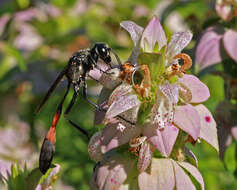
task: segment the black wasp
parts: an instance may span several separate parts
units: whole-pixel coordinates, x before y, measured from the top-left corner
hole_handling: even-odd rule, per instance
[[[42,102],[37,109],[36,112],[39,113],[42,108],[47,101],[50,97],[52,93],[64,77],[66,77],[68,82],[66,91],[61,101],[58,106],[55,114],[50,128],[46,136],[42,145],[39,162],[39,167],[42,173],[46,173],[49,168],[54,155],[56,138],[55,135],[56,126],[61,114],[64,101],[69,91],[71,86],[73,86],[74,93],[72,98],[64,113],[64,117],[68,120],[70,124],[76,128],[89,138],[87,131],[80,127],[72,121],[67,117],[71,109],[74,104],[79,92],[80,87],[82,87],[82,94],[85,99],[92,105],[98,109],[100,109],[98,105],[88,99],[87,92],[87,86],[86,79],[88,76],[92,78],[89,74],[90,71],[95,68],[101,71],[101,72],[105,72],[98,67],[97,63],[100,57],[110,68],[112,68],[111,63],[111,57],[110,53],[112,52],[116,59],[119,64],[120,64],[119,58],[115,52],[104,43],[97,43],[90,49],[84,49],[80,50],[73,54],[69,61],[67,66],[62,70],[53,84],[48,91]]]

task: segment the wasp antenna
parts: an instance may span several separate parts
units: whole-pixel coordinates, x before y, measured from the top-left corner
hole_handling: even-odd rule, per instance
[[[121,61],[119,57],[115,51],[111,48],[111,52],[112,52],[116,59],[116,60],[120,66],[122,65]]]

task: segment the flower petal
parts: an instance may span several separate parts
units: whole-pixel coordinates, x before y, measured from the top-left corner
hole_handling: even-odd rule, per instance
[[[141,133],[141,129],[139,127],[135,126],[123,126],[125,127],[123,131],[118,128],[118,125],[122,125],[120,122],[119,124],[115,124],[106,126],[103,130],[101,138],[101,149],[102,153],[105,153],[112,149],[124,144],[128,143],[133,137],[137,136]]]
[[[154,150],[150,144],[151,143],[149,143],[145,141],[146,142],[142,143],[141,148],[139,152],[138,165],[137,164],[138,170],[140,173],[145,171],[149,165],[150,165],[151,161],[154,151]]]
[[[222,2],[220,3],[216,2],[216,11],[219,16],[224,20],[226,21],[230,21],[231,20],[233,16],[232,12],[232,8],[231,4],[227,4],[227,2],[225,5],[224,1],[222,4]]]
[[[192,136],[195,141],[200,135],[200,128],[201,126],[199,114],[194,107],[188,104],[187,105],[179,106],[176,108],[174,116],[174,123],[181,129],[186,132],[191,136]]]
[[[159,86],[159,87],[162,92],[173,104],[177,104],[179,96],[179,89],[178,85],[174,84],[170,84],[167,80],[163,85]]]
[[[175,177],[176,185],[176,189],[179,190],[196,190],[196,189],[194,185],[189,177],[184,171],[176,162],[172,160],[172,165],[173,163]]]
[[[106,119],[110,119],[124,112],[140,105],[140,102],[138,98],[137,99],[137,95],[133,94],[134,95],[130,95],[118,97],[118,99],[112,103],[112,104],[107,111],[105,117]]]
[[[121,185],[122,184],[123,184],[126,179],[128,174],[133,167],[134,167],[135,161],[131,159],[130,160],[128,155],[121,155],[115,152],[109,152],[100,163],[96,166],[91,183],[91,187],[95,186],[95,184],[96,184],[99,190],[118,190]]]
[[[195,54],[196,55],[195,62],[199,67],[200,65],[200,70],[201,70],[211,65],[221,62],[222,58],[221,53],[222,55],[221,48],[221,41],[224,31],[222,28],[216,27],[211,27],[207,29],[202,36],[199,43],[198,43]]]
[[[144,172],[138,175],[138,181],[139,189],[142,190],[154,189],[161,190],[173,190],[175,186],[175,181],[172,163],[171,163],[170,159],[159,159],[153,158],[151,164],[151,172],[149,173]]]
[[[172,151],[174,145],[179,132],[179,129],[173,125],[167,126],[163,129],[161,130],[157,129],[153,126],[151,125],[147,125],[149,126],[145,126],[143,130],[143,134],[148,137],[148,141],[158,149],[164,156],[168,157]]]
[[[135,46],[136,46],[140,39],[142,35],[142,33],[144,29],[144,28],[131,21],[122,21],[120,24],[120,26],[124,28],[124,29],[128,31],[133,41]]]
[[[196,167],[194,167],[194,166],[187,162],[178,162],[179,164],[180,165],[184,168],[190,173],[191,173],[192,176],[198,181],[201,186],[201,188],[202,190],[206,189],[204,187],[204,181],[202,176]]]
[[[231,132],[235,140],[237,141],[237,126],[235,126],[231,128]]]
[[[100,131],[101,132],[96,132],[91,138],[88,145],[88,152],[91,158],[96,161],[100,161],[103,157],[103,153],[101,151],[101,140],[102,132]]]
[[[111,95],[108,102],[109,108],[106,113],[105,118],[108,120],[124,112],[133,108],[137,109],[135,108],[140,105],[140,102],[131,85],[126,84],[128,83],[123,83],[116,88]]]
[[[119,79],[120,71],[118,68],[113,68],[115,69],[111,69],[106,72],[108,73],[103,73],[99,80],[100,84],[101,84],[105,87],[109,89],[113,89],[117,86],[122,82],[120,78]]]
[[[135,94],[135,92],[133,90],[132,86],[126,83],[123,83],[117,87],[113,92],[109,98],[109,103],[108,101],[109,106],[115,101],[121,97],[122,96],[126,96],[130,94]]]
[[[233,30],[227,30],[229,31],[225,32],[223,39],[224,45],[225,48],[230,57],[237,62],[237,51],[236,53],[237,45],[237,32]]]
[[[200,105],[195,106],[195,108],[198,112],[200,117],[201,123],[200,138],[204,139],[207,142],[211,145],[219,152],[219,148],[218,141],[217,132],[216,123],[211,113],[204,105],[200,104]]]
[[[193,35],[192,34],[190,31],[186,31],[184,32],[178,32],[173,34],[167,48],[167,52],[166,54],[167,58],[171,60],[172,58],[178,54],[188,45],[191,40]]]
[[[164,46],[166,45],[167,41],[165,33],[160,23],[158,18],[155,16],[154,15],[146,27],[142,35],[141,42],[141,48],[142,48],[144,52],[148,52],[152,53],[154,48],[157,42],[159,50]]]
[[[101,108],[105,109],[105,111],[108,107],[108,100],[110,96],[113,91],[113,90],[103,87],[99,96],[97,103],[100,107]],[[96,110],[94,118],[94,125],[102,124],[103,120],[104,120],[105,114],[107,112],[100,110],[96,109]]]
[[[152,108],[151,111],[150,116],[152,124],[153,124],[160,129],[164,128],[170,125],[173,121],[174,104],[173,104],[172,100],[168,99],[159,88],[157,91],[157,98],[156,102]]]
[[[192,75],[185,74],[182,78],[179,79],[179,82],[183,84],[185,86],[190,90],[192,94],[192,98],[190,102],[193,103],[198,103],[206,101],[210,96],[210,93],[208,87],[197,78],[196,76]]]

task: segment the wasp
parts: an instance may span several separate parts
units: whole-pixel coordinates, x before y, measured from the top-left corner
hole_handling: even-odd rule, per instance
[[[43,107],[50,97],[52,93],[65,76],[67,80],[67,87],[66,91],[57,108],[53,118],[51,126],[43,142],[41,149],[39,161],[39,168],[44,175],[49,168],[51,164],[54,154],[55,150],[56,136],[56,128],[57,124],[62,112],[62,108],[65,100],[71,87],[73,87],[74,93],[72,98],[64,113],[64,116],[69,123],[85,135],[89,139],[87,131],[80,127],[78,125],[68,118],[68,114],[69,114],[79,94],[79,91],[82,86],[82,94],[85,99],[92,105],[98,109],[100,109],[100,107],[89,99],[87,95],[87,87],[86,78],[89,77],[93,78],[89,76],[89,72],[95,68],[102,72],[106,72],[99,68],[97,63],[99,59],[103,60],[109,67],[112,67],[111,62],[111,51],[116,59],[119,64],[120,64],[119,58],[115,52],[109,47],[104,43],[96,43],[90,50],[89,48],[80,50],[74,53],[69,60],[67,66],[61,71],[56,79],[52,85],[49,89],[43,100],[40,104],[35,113],[39,113]]]

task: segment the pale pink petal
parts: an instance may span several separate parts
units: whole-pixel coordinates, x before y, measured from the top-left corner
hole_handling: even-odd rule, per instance
[[[133,41],[135,46],[136,46],[140,39],[142,35],[142,33],[144,29],[144,28],[131,21],[122,21],[120,24],[120,26],[124,28],[124,29],[128,31]]]
[[[111,69],[106,72],[108,73],[103,73],[99,80],[100,84],[101,84],[105,87],[109,89],[113,89],[121,83],[121,79],[119,78],[120,72],[121,71],[117,68],[113,68],[115,69]]]
[[[21,24],[19,28],[18,28],[20,31],[19,35],[15,38],[14,42],[14,46],[20,49],[28,51],[32,51],[40,46],[43,42],[43,38],[39,35],[34,27],[28,24]]]
[[[222,58],[221,42],[223,36],[224,30],[221,28],[215,27],[211,27],[207,29],[202,36],[197,46],[195,54],[195,63],[200,67],[200,71],[201,70],[211,65],[221,62]]]
[[[201,126],[199,114],[194,107],[188,104],[187,105],[179,106],[176,108],[174,116],[174,123],[181,129],[187,133],[191,136],[192,136],[195,141],[200,135],[200,128]]]
[[[189,163],[187,162],[178,162],[179,164],[180,165],[184,168],[198,181],[201,186],[201,188],[202,190],[206,189],[204,187],[204,181],[202,176],[196,167],[195,167]]]
[[[157,99],[151,110],[150,116],[151,120],[152,125],[153,124],[159,129],[165,128],[165,127],[170,125],[173,121],[174,113],[174,104],[171,100],[166,97],[160,89],[158,89],[157,92]]]
[[[172,162],[174,169],[176,185],[176,189],[179,190],[196,190],[195,186],[194,185],[189,177],[184,171],[177,163],[175,163],[177,162],[172,160]]]
[[[160,23],[158,18],[155,16],[154,15],[146,27],[142,35],[141,42],[141,47],[145,52],[149,52],[152,53],[154,48],[157,43],[158,45],[159,50],[164,46],[165,46],[167,42],[167,41],[165,33]]]
[[[110,119],[124,112],[140,105],[140,103],[139,99],[138,99],[136,94],[131,95],[121,96],[113,102],[107,111],[105,117],[106,119]]]
[[[104,71],[107,71],[109,68],[109,66],[103,62],[99,60],[97,64],[97,67],[100,68],[102,71],[101,71],[99,69],[95,68],[89,71],[89,78],[93,80],[99,80],[102,75],[106,73],[101,72]]]
[[[105,155],[104,159],[96,166],[91,182],[91,187],[96,186],[97,186],[99,190],[118,190],[121,185],[122,184],[123,184],[127,177],[128,173],[130,173],[130,170],[134,167],[135,161],[131,159],[128,158],[128,154],[127,156],[118,155],[120,154],[113,152],[108,153],[110,154]]]
[[[237,62],[237,31],[231,30],[227,30],[229,31],[225,32],[223,40],[224,42],[224,46],[227,52],[231,58]]]
[[[178,54],[188,45],[191,40],[193,35],[192,34],[190,31],[186,31],[184,32],[178,32],[173,34],[167,48],[167,52],[166,55],[169,60]]]
[[[179,96],[179,89],[178,85],[174,84],[170,84],[167,80],[164,84],[159,86],[159,87],[162,92],[166,97],[167,98],[174,104],[177,104]]]
[[[231,132],[235,140],[237,141],[237,126],[235,126],[231,128]]]
[[[142,143],[141,148],[139,152],[138,165],[137,164],[138,170],[140,173],[145,171],[149,165],[150,165],[151,161],[154,151],[153,147],[149,143],[145,141],[146,142]]]
[[[97,190],[102,190],[105,182],[106,180],[106,178],[109,174],[109,167],[108,165],[100,166],[100,161],[96,166],[93,172],[91,179],[90,185],[90,189],[94,190],[94,187],[97,187],[96,190],[99,189]]]
[[[233,15],[231,14],[232,12],[232,7],[229,3],[229,5],[227,5],[220,3],[217,2],[216,5],[216,11],[221,18],[226,21],[230,21],[231,20]]]
[[[113,92],[109,98],[108,105],[110,106],[111,104],[122,96],[126,96],[130,94],[135,94],[135,93],[132,86],[126,83],[123,83],[117,87],[116,88]]]
[[[173,125],[166,126],[165,128],[160,130],[151,125],[147,125],[149,126],[145,126],[143,130],[143,134],[148,137],[148,141],[158,149],[164,156],[168,157],[172,151],[174,145],[179,132],[179,129]]]
[[[125,128],[122,132],[118,127],[118,125],[121,125],[121,123],[119,124],[115,124],[106,126],[103,130],[101,138],[101,149],[102,153],[105,153],[110,150],[119,146],[127,143],[134,137],[140,134],[141,133],[141,129],[139,127],[135,126],[125,126]]]
[[[197,76],[185,74],[182,78],[179,79],[179,82],[186,86],[191,92],[192,94],[192,98],[190,102],[193,103],[198,103],[206,101],[210,96],[210,93],[208,87],[196,77]]]
[[[179,83],[179,97],[182,102],[186,103],[190,103],[192,99],[192,93],[190,89],[184,84],[183,83]]]
[[[88,152],[91,158],[96,161],[100,161],[103,157],[103,153],[101,151],[101,140],[102,132],[100,131],[98,132],[96,132],[91,138],[88,145]]]
[[[200,117],[201,123],[200,138],[204,139],[207,142],[211,145],[219,152],[219,148],[218,141],[217,132],[216,123],[211,113],[204,105],[200,104],[196,106],[195,107],[195,108],[198,112]]]
[[[195,162],[196,167],[198,167],[198,160],[194,153],[186,147],[184,147],[184,151],[185,155],[192,158]]]
[[[126,111],[120,114],[121,118],[116,118],[120,121],[119,122],[127,126],[130,125],[131,127],[133,123],[134,125],[137,121],[137,120],[139,109],[140,104],[137,106],[133,107],[133,108]]]
[[[138,183],[140,190],[173,190],[175,186],[175,180],[173,167],[170,159],[159,159],[153,158],[151,164],[151,170],[149,173],[145,172],[139,174],[138,179]]]

